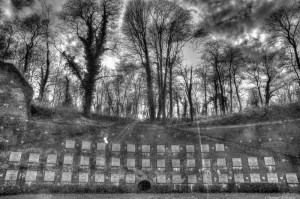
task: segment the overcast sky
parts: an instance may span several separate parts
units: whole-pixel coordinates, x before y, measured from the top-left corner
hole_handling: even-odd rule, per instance
[[[264,18],[277,6],[282,4],[288,1],[278,0],[178,0],[183,7],[191,10],[193,16],[193,20],[196,27],[202,27],[198,24],[207,23],[211,31],[217,37],[229,39],[232,41],[240,41],[250,36],[258,36],[256,29],[261,25]],[[12,15],[17,14],[23,16],[28,14],[39,7],[39,2],[42,0],[0,0],[1,6],[8,15]],[[184,56],[185,64],[197,64],[199,55],[195,50],[195,45],[189,44],[184,50]],[[53,5],[55,11],[60,11],[65,0],[45,0]],[[111,57],[105,59],[105,64],[112,65],[115,59]],[[253,31],[257,33],[253,35]]]

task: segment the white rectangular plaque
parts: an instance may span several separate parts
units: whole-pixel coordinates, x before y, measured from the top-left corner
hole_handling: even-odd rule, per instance
[[[234,181],[237,183],[244,183],[244,178],[243,174],[234,174]]]
[[[105,151],[106,147],[106,143],[97,143],[97,150],[100,151]]]
[[[220,167],[226,167],[226,159],[224,158],[218,158],[217,161],[217,166]]]
[[[48,154],[47,157],[47,164],[56,164],[57,162],[57,154]]]
[[[157,177],[157,183],[162,184],[166,183],[166,175],[162,174],[158,174]]]
[[[260,183],[261,182],[260,175],[259,173],[251,173],[250,176],[251,182],[254,183]]]
[[[257,157],[248,157],[248,163],[250,167],[257,167],[258,165]]]
[[[79,173],[79,183],[88,183],[89,179],[89,173]]]
[[[134,153],[135,151],[135,145],[133,144],[127,144],[127,152],[129,152]]]
[[[126,174],[126,183],[131,183],[129,184],[135,183],[135,174]]]
[[[206,184],[212,184],[212,175],[209,173],[204,173],[203,176],[203,183]]]
[[[225,151],[224,146],[224,144],[216,144],[216,150],[217,152],[221,152]]]
[[[142,152],[145,153],[150,153],[150,145],[142,145]]]
[[[55,172],[51,171],[45,171],[44,178],[44,182],[54,182],[55,178]]]
[[[65,165],[69,165],[73,164],[73,156],[69,155],[65,155],[64,158],[64,163]]]
[[[197,182],[197,176],[195,175],[188,175],[188,184],[196,184]]]
[[[82,141],[82,148],[81,146],[82,150],[90,150],[91,148],[91,142],[86,141]]]
[[[165,153],[165,145],[157,145],[157,153]]]
[[[264,157],[265,165],[268,166],[275,166],[275,162],[273,157]]]
[[[172,178],[172,183],[175,184],[181,184],[182,183],[181,176],[182,175],[173,175]]]
[[[5,177],[5,181],[16,181],[17,179],[18,174],[18,170],[7,170]]]
[[[104,174],[99,173],[95,173],[95,183],[104,183],[105,181],[105,179]]]
[[[194,145],[186,145],[186,152],[189,153],[194,153],[195,152]]]
[[[175,168],[180,168],[181,167],[180,163],[180,159],[172,159],[172,167]]]
[[[83,166],[89,166],[89,157],[83,156],[81,156],[80,159],[80,165]]]
[[[180,148],[179,145],[171,145],[171,151],[174,153],[179,153],[180,152]]]
[[[11,152],[10,154],[9,161],[12,162],[20,162],[22,154],[21,152]]]
[[[72,173],[70,172],[62,172],[62,177],[61,181],[64,182],[71,182],[72,180]]]
[[[187,159],[187,166],[188,168],[192,168],[196,167],[195,159]]]
[[[150,159],[142,159],[142,166],[143,168],[150,167]]]
[[[228,175],[226,174],[219,174],[219,183],[228,183]]]
[[[201,152],[204,153],[209,152],[209,144],[203,144],[205,145],[201,145]]]
[[[74,149],[75,147],[75,141],[73,140],[66,140],[66,143],[65,148],[70,149]]]
[[[105,158],[103,157],[97,156],[96,159],[96,166],[99,166],[104,167],[106,163]]]
[[[233,166],[234,167],[242,167],[242,162],[241,158],[232,158]]]
[[[286,177],[287,183],[292,184],[298,184],[299,183],[298,180],[296,173],[286,173]]]
[[[26,174],[25,181],[28,182],[35,182],[36,180],[37,175],[37,171],[27,171]]]
[[[40,154],[34,153],[30,153],[29,156],[29,161],[27,162],[32,163],[39,163],[39,160]]]
[[[202,159],[202,166],[203,168],[207,168],[211,167],[211,163],[210,159]]]
[[[111,166],[118,167],[120,166],[120,158],[112,158]]]
[[[157,167],[160,168],[164,168],[165,166],[165,159],[158,159],[157,162]]]
[[[120,152],[120,144],[118,144],[114,143],[113,145],[112,143],[112,151],[115,152]]]
[[[268,182],[271,183],[278,183],[278,178],[277,173],[267,173]]]
[[[127,159],[127,167],[135,167],[135,159]]]
[[[114,183],[119,183],[119,174],[111,174],[111,182]]]

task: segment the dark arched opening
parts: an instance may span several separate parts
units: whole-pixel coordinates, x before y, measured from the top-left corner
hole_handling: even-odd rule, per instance
[[[138,187],[139,191],[146,191],[150,189],[151,187],[151,183],[147,180],[141,180],[143,181],[139,182]]]

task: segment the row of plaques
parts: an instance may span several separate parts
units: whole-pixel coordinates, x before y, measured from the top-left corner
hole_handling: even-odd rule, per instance
[[[16,181],[18,177],[18,170],[7,170],[5,177],[5,181]],[[27,171],[25,177],[25,182],[37,182],[38,171]],[[45,171],[43,180],[46,182],[54,182],[57,174],[53,171]],[[298,176],[294,173],[285,173],[287,183],[292,184],[298,184]],[[71,183],[73,174],[72,172],[61,172],[61,182]],[[90,173],[78,173],[78,179],[79,183],[89,183]],[[214,181],[210,172],[204,172],[202,178],[204,184],[212,184]],[[270,183],[279,183],[278,177],[277,173],[267,173],[267,181]],[[251,183],[258,183],[262,182],[260,173],[250,173],[250,179]],[[96,173],[93,175],[95,183],[105,183],[105,174],[100,173]],[[218,174],[218,178],[214,182],[221,183],[228,183],[229,179],[227,174]],[[234,174],[233,178],[235,183],[245,183],[245,178],[244,174]],[[172,183],[177,184],[178,182],[180,185],[183,181],[182,176],[178,174],[172,174]],[[167,183],[167,176],[164,174],[157,174],[156,179],[156,183]],[[136,178],[135,174],[126,174],[125,179],[126,183],[136,183]],[[197,178],[197,175],[188,175],[188,184],[196,184],[200,178]],[[120,178],[120,174],[110,174],[110,181],[113,183],[119,183]]]
[[[91,150],[92,142],[86,141],[82,141],[81,145],[81,149],[84,150]],[[65,144],[65,148],[68,149],[75,149],[75,145],[76,145],[74,140],[66,140]],[[113,143],[111,145],[111,151],[116,152],[120,152],[121,150],[121,144]],[[127,144],[126,147],[127,152],[131,152],[132,153],[136,152],[136,145],[134,144]],[[97,142],[96,147],[98,151],[105,151],[106,149],[107,144],[105,143],[98,143]],[[166,149],[166,145],[156,145],[156,149],[157,153],[165,153]],[[206,153],[210,152],[210,148],[209,144],[202,144],[200,148],[201,148],[201,152]],[[175,153],[179,153],[182,149],[179,145],[171,145],[171,152]],[[225,150],[224,144],[215,144],[215,150],[219,152],[224,152]],[[141,149],[143,153],[150,153],[151,149],[150,145],[143,145],[142,144]],[[195,146],[193,145],[186,145],[186,152],[189,153],[194,153],[195,151]]]
[[[11,162],[20,162],[21,158],[21,152],[11,152],[9,160]],[[34,153],[30,153],[28,163],[39,163],[40,159],[40,154]],[[46,164],[57,164],[57,154],[48,154]],[[66,165],[72,165],[74,161],[74,155],[64,155],[63,164]],[[251,167],[258,167],[258,157],[248,157],[248,165]],[[80,156],[80,166],[89,166],[90,162],[90,157],[86,156]],[[106,162],[105,157],[101,156],[96,156],[96,166],[105,166]],[[265,166],[275,166],[275,161],[273,157],[264,157]],[[242,158],[232,158],[232,163],[233,167],[242,167]],[[227,165],[225,158],[217,158],[217,167],[226,167]],[[111,166],[121,166],[120,162],[120,158],[112,157],[111,160]],[[202,167],[206,168],[211,166],[211,159],[202,159]],[[127,158],[127,166],[131,167],[135,167],[136,160],[132,158]],[[196,163],[195,159],[187,159],[187,167],[196,167]],[[172,167],[181,167],[180,159],[172,159]],[[150,167],[150,159],[142,159],[142,167]],[[165,159],[157,159],[157,167],[165,167]]]

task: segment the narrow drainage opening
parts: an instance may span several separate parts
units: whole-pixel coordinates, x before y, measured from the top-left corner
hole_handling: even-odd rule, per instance
[[[151,187],[151,183],[147,180],[141,180],[143,181],[139,182],[138,187],[139,191],[146,191],[150,189]]]

